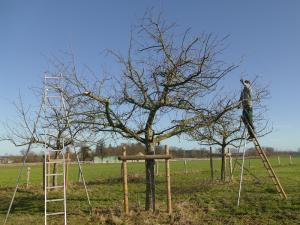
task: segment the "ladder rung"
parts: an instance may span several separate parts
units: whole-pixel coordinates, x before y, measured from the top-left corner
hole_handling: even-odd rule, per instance
[[[46,174],[46,176],[62,176],[64,174],[62,173],[57,173],[53,174]]]
[[[64,201],[64,199],[48,199],[50,200],[46,200],[46,202],[51,202]]]
[[[51,187],[47,187],[47,189],[54,189],[59,188],[63,188],[65,186],[49,186]]]
[[[63,215],[66,213],[64,212],[56,212],[54,213],[47,213],[46,216],[59,215]]]
[[[57,90],[57,89],[61,89],[61,87],[56,85],[45,85],[45,89],[48,91]]]
[[[62,109],[64,107],[60,106],[55,106],[50,104],[46,104],[44,105],[50,108],[58,109]]]
[[[60,76],[46,76],[43,78],[48,79],[61,79],[64,77]]]
[[[55,98],[60,98],[62,97],[58,95],[56,96],[46,96],[46,98],[52,98],[50,99]]]
[[[54,160],[49,159],[52,161],[48,161],[45,163],[49,164],[56,163],[62,163],[65,161],[62,159],[52,159]]]

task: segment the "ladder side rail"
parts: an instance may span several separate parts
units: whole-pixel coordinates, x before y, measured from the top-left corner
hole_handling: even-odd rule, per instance
[[[260,156],[263,160],[263,163],[268,172],[271,177],[272,180],[275,185],[276,188],[279,192],[281,196],[282,197],[286,199],[287,199],[287,196],[278,178],[273,169],[269,160],[261,146],[259,142],[255,133],[252,128],[249,124],[246,118],[242,117],[244,118],[242,118],[245,123],[247,123],[248,130],[252,133],[251,134],[254,138],[254,144]],[[265,163],[264,161],[265,159]]]
[[[47,191],[48,185],[47,187],[48,182],[47,169],[48,171],[47,156],[47,152],[46,143],[44,146],[45,150],[44,151],[44,221],[45,225],[47,225]]]
[[[282,196],[282,197],[287,198],[287,196],[273,168],[264,151],[261,147],[256,139],[257,144],[256,147],[260,149],[257,149],[257,151],[260,151],[261,157],[263,157],[264,158],[263,163],[269,174],[273,182],[274,183],[277,190]]]
[[[67,202],[66,195],[66,172],[65,174],[66,166],[65,155],[66,154],[62,153],[63,163],[63,184],[64,200],[64,224],[67,225],[67,205],[66,200]],[[65,147],[64,142],[64,138],[63,141],[63,150]]]

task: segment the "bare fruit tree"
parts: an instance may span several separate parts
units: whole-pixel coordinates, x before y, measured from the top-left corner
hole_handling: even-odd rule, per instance
[[[115,58],[120,69],[113,74],[97,76],[80,75],[73,60],[73,66],[68,65],[63,69],[69,80],[69,86],[66,95],[78,99],[86,103],[85,107],[78,108],[74,115],[80,115],[77,123],[89,124],[93,131],[101,131],[111,132],[125,138],[132,139],[145,145],[146,154],[155,154],[155,145],[171,137],[184,134],[198,127],[206,126],[218,120],[231,106],[231,101],[216,95],[219,81],[238,66],[226,63],[219,58],[223,50],[223,41],[210,34],[202,34],[198,36],[191,35],[190,28],[183,32],[174,24],[167,23],[161,15],[155,16],[150,11],[132,31],[129,47],[126,56],[113,50],[107,52]],[[152,207],[155,211],[155,197],[154,160],[146,160],[146,196],[145,209],[148,210]],[[216,108],[221,102],[224,108]]]
[[[232,108],[232,109],[223,114],[219,119],[219,120],[209,126],[205,127],[201,127],[194,130],[190,133],[192,139],[199,142],[200,144],[205,145],[218,146],[221,150],[221,174],[220,179],[225,182],[225,151],[228,146],[231,146],[238,149],[242,139],[243,139],[248,137],[244,137],[244,126],[241,119],[241,111],[236,108]],[[256,81],[253,85],[253,100],[255,113],[254,114],[254,122],[256,130],[256,136],[261,137],[269,134],[272,130],[266,117],[267,108],[264,101],[269,97],[268,87],[259,85]],[[238,98],[233,96],[232,99],[237,99],[234,101],[238,102]],[[218,107],[225,108],[222,105]]]
[[[31,145],[36,147],[40,146],[41,147],[49,148],[53,150],[61,150],[65,147],[72,145],[80,144],[84,140],[91,139],[91,135],[85,132],[87,127],[82,124],[74,124],[70,125],[71,112],[73,112],[74,107],[81,104],[77,100],[66,99],[66,103],[63,110],[62,107],[58,108],[50,102],[46,102],[42,89],[34,89],[34,94],[41,99],[40,104],[42,104],[38,106],[39,110],[33,110],[33,108],[27,107],[20,96],[19,99],[15,106],[17,113],[17,117],[12,124],[12,122],[5,124],[6,130],[4,135],[0,136],[0,141],[8,141],[17,147],[19,147]],[[55,162],[53,168],[53,173],[56,173],[57,166]],[[31,149],[28,148],[23,157],[25,158]],[[56,177],[53,177],[53,186],[56,186]],[[56,152],[54,156],[55,160],[58,156],[59,152]],[[59,92],[61,90],[55,90]],[[47,106],[48,110],[45,109]]]

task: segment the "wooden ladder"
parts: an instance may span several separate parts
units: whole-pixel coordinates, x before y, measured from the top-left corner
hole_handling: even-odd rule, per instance
[[[246,118],[242,117],[242,119],[247,128],[249,128],[248,131],[250,134],[250,135],[254,137],[252,140],[259,155],[262,160],[264,166],[268,172],[270,177],[271,177],[272,181],[275,186],[277,191],[282,199],[287,199],[287,196],[281,184],[272,167],[264,151],[261,146],[255,133],[252,128],[247,122]]]

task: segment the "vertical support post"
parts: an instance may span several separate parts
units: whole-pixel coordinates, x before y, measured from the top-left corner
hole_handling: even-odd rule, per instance
[[[293,165],[292,158],[291,154],[289,157],[289,164],[292,165]]]
[[[209,149],[210,153],[209,156],[210,154],[210,167],[211,179],[213,182],[214,176],[213,165],[212,152],[212,148],[211,145]]]
[[[232,159],[230,149],[228,148],[229,163],[230,175],[230,181],[234,180],[233,179],[233,170]]]
[[[51,164],[49,163],[48,164],[46,163],[47,170],[47,174],[51,174]],[[51,180],[49,176],[47,177],[46,175],[46,179],[45,177],[47,184],[47,186],[50,187],[51,185]],[[47,162],[49,162],[50,162],[51,158],[50,153],[48,153],[47,158]]]
[[[160,175],[159,174],[159,163],[157,159],[155,162],[155,167],[156,165],[155,169],[156,167],[156,176]]]
[[[130,214],[129,213],[128,196],[128,188],[127,171],[127,161],[125,158],[122,163],[123,173],[123,181],[124,197],[124,210],[126,215]],[[126,147],[123,147],[123,156],[126,157]]]
[[[171,214],[172,212],[171,194],[171,189],[170,172],[170,168],[169,159],[166,159],[165,162],[166,174],[166,178],[167,194],[167,208],[168,214]],[[165,147],[165,154],[168,155],[169,155],[169,147],[167,144]]]
[[[45,164],[46,159],[45,161],[45,155],[41,156],[43,157],[43,161],[42,165],[43,163],[42,168],[43,166],[42,171],[43,185],[43,190],[45,187],[46,178],[45,175],[45,170],[46,162]]]
[[[223,177],[224,180],[222,181],[226,181],[227,171],[226,173],[227,163],[227,157],[226,148],[224,151],[225,156],[224,154],[224,179]]]
[[[251,166],[251,159],[249,157],[248,166],[249,170]]]
[[[280,156],[276,157],[278,158],[278,165],[281,165]]]
[[[187,160],[184,160],[185,174],[188,174],[187,167]]]
[[[30,177],[30,172],[31,168],[29,167],[27,167],[27,174],[26,187],[27,189],[29,187]]]
[[[68,180],[69,168],[70,156],[70,152],[69,148],[66,149],[65,158],[65,184],[67,190],[68,187]]]
[[[82,169],[78,168],[78,182],[81,183],[82,181],[82,177],[81,170]],[[78,162],[79,160],[79,152],[77,152]]]

